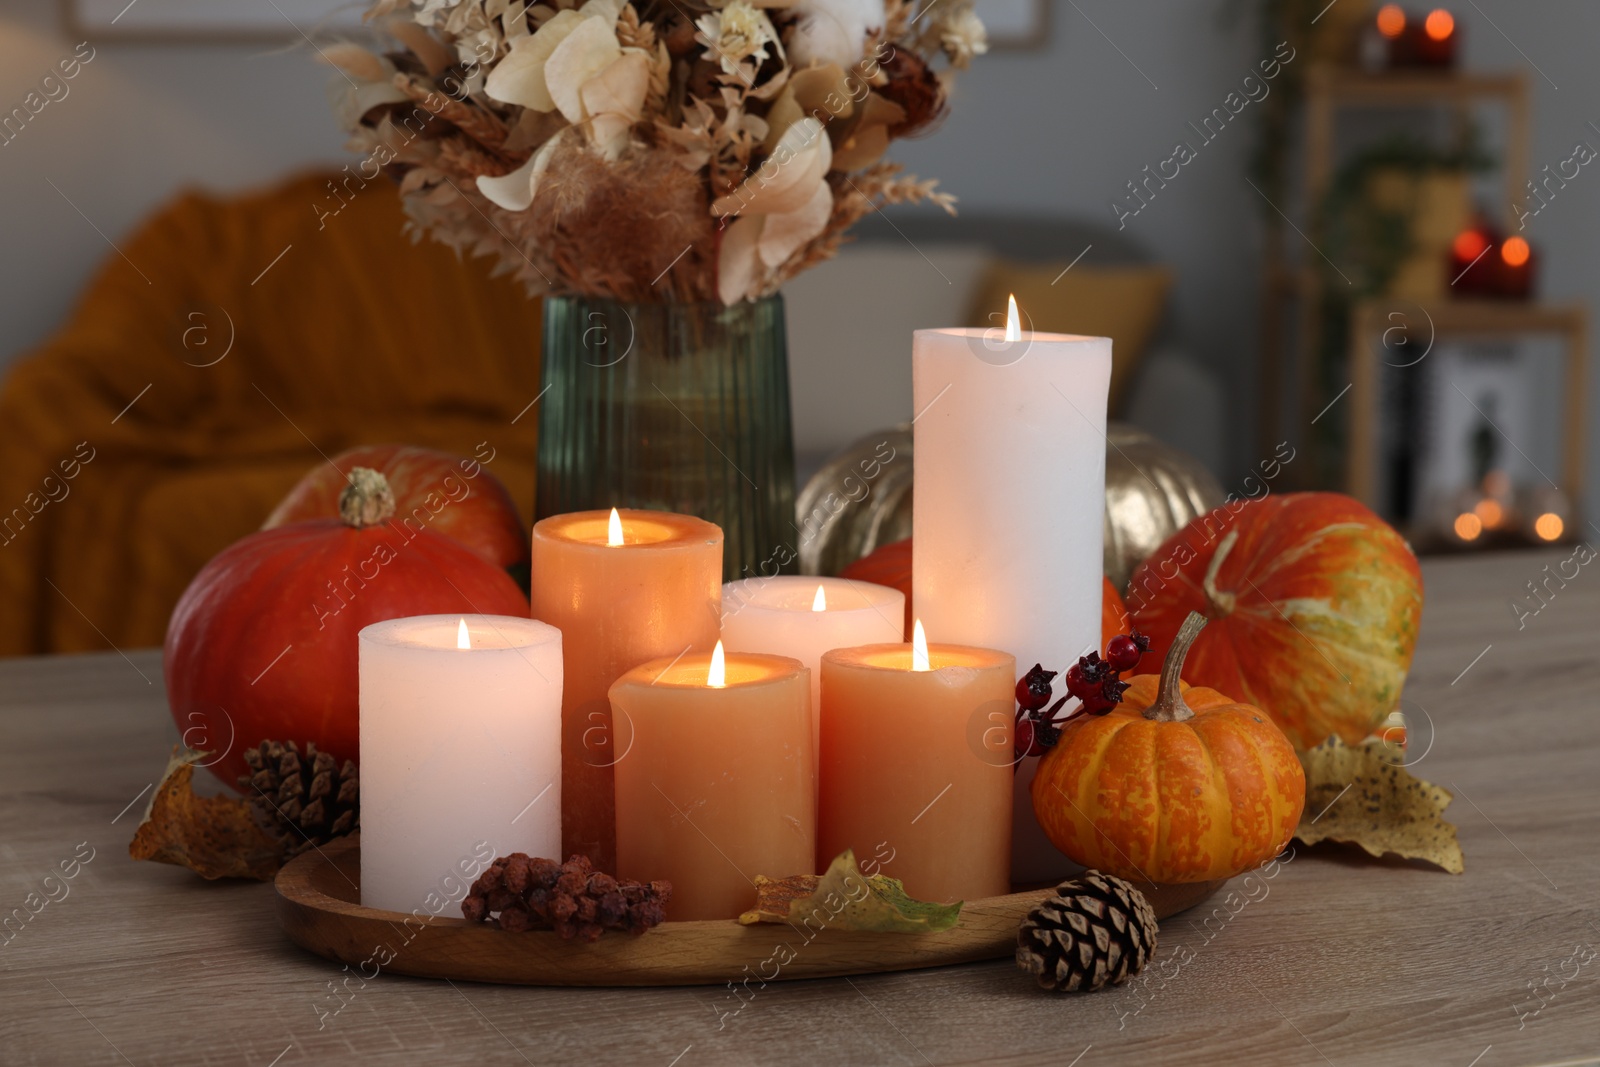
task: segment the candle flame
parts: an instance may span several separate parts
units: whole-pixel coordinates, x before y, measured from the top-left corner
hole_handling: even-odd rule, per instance
[[[610,548],[624,545],[622,525],[617,508],[613,507],[610,512],[607,543]]]
[[[1019,311],[1014,294],[1009,296],[1005,342],[1015,342],[1021,340],[1021,328]]]
[[[823,585],[819,584],[813,601],[812,608],[812,612],[821,612],[826,611],[827,607],[825,592]]]
[[[719,639],[712,653],[706,685],[711,688],[725,688],[725,655],[722,643]]]
[[[930,664],[927,640],[923,625],[919,619],[915,621],[912,644],[912,671],[925,672],[930,670]]]
[[[468,651],[471,647],[470,636],[463,617],[459,622],[456,648]]]

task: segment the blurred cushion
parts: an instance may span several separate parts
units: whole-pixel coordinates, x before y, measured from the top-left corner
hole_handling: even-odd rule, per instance
[[[1160,266],[1091,266],[1082,262],[1068,269],[1071,260],[1050,264],[993,263],[981,280],[967,319],[970,325],[984,327],[1003,324],[1008,295],[1015,295],[1024,317],[1024,327],[1038,331],[1109,337],[1113,340],[1113,367],[1110,391],[1110,411],[1118,413],[1147,346],[1159,326],[1171,281],[1170,271]]]

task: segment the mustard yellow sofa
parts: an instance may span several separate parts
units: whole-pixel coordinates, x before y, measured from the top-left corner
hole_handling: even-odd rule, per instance
[[[257,528],[280,497],[312,465],[352,445],[402,440],[472,456],[487,442],[491,470],[507,484],[527,520],[532,507],[538,409],[524,410],[538,393],[541,306],[507,278],[489,279],[487,260],[465,261],[430,240],[415,245],[404,232],[400,200],[388,182],[341,186],[336,200],[327,175],[308,173],[257,193],[227,198],[184,193],[125,239],[94,278],[65,327],[42,347],[14,363],[0,385],[0,656],[160,645],[174,602],[203,563],[226,545]]]

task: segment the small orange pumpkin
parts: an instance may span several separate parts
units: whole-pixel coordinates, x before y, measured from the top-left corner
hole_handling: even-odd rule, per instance
[[[1305,799],[1305,774],[1288,739],[1263,711],[1208,689],[1186,686],[1178,679],[1186,653],[1207,620],[1192,612],[1175,637],[1160,674],[1134,677],[1121,703],[1105,716],[1084,716],[1068,722],[1055,746],[1042,759],[1030,789],[1039,824],[1056,847],[1078,863],[1126,878],[1158,883],[1183,883],[1225,879],[1271,859],[1287,844],[1298,823]]]

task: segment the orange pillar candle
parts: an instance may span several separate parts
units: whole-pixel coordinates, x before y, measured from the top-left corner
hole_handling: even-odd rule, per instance
[[[642,881],[666,879],[674,888],[666,913],[671,920],[731,919],[754,906],[754,876],[782,877],[814,873],[816,788],[810,704],[810,672],[797,659],[759,654],[723,654],[720,642],[712,654],[665,658],[630,670],[610,688],[614,716],[631,723],[631,748],[615,767],[617,876]]]
[[[599,871],[615,870],[613,766],[629,743],[625,724],[613,730],[608,688],[627,670],[649,660],[711,650],[719,634],[723,533],[716,525],[684,514],[611,510],[556,515],[536,523],[532,533],[531,615],[561,630],[565,678],[562,705],[562,856],[585,854]]]
[[[878,872],[900,879],[912,896],[942,903],[1010,893],[1015,657],[1005,652],[958,645],[926,645],[919,621],[914,644],[884,644],[833,650],[823,654],[817,869],[848,847],[861,859],[891,855]]]

